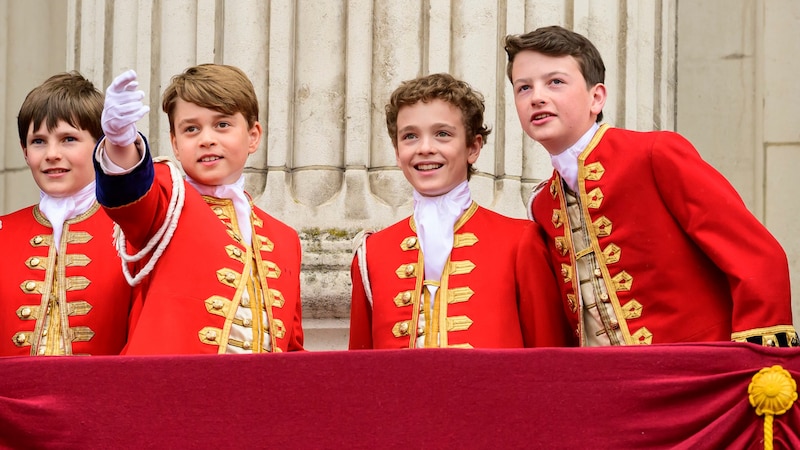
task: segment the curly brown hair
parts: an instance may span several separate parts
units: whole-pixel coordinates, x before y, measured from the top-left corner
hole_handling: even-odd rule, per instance
[[[392,93],[390,100],[385,106],[387,130],[395,150],[398,144],[397,127],[397,119],[400,108],[421,102],[430,102],[437,99],[442,100],[452,105],[461,111],[466,133],[467,146],[472,145],[478,135],[482,136],[482,141],[484,145],[491,130],[484,122],[485,107],[483,94],[473,89],[468,83],[457,79],[446,73],[439,73],[420,77],[402,82],[400,86]],[[475,171],[472,164],[468,164],[468,180]]]

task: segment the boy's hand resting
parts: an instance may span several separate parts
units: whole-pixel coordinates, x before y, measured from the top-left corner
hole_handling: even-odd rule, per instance
[[[137,73],[131,69],[116,77],[106,91],[104,106],[101,119],[102,128],[107,140],[112,144],[121,147],[125,147],[135,142],[137,135],[136,122],[145,116],[150,109],[141,102],[145,95],[143,91],[138,89]]]

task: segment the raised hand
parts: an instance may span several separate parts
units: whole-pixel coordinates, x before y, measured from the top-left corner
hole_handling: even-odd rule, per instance
[[[149,107],[143,104],[144,92],[138,89],[137,73],[133,70],[129,70],[116,77],[106,91],[104,106],[101,119],[101,126],[108,142],[119,147],[125,147],[135,142],[137,135],[136,122],[145,116],[149,111]]]

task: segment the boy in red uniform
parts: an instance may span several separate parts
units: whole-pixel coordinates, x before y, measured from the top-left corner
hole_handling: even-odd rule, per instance
[[[104,96],[78,72],[55,74],[27,95],[18,113],[18,132],[25,160],[41,192],[41,202],[0,218],[0,274],[0,356],[21,355],[97,355],[118,354],[126,343],[128,319],[133,299],[132,291],[119,268],[119,258],[108,240],[114,225],[96,201],[92,151],[102,133],[100,122]]]
[[[258,119],[258,102],[252,83],[242,71],[232,66],[205,64],[191,67],[174,77],[162,96],[162,106],[169,119],[172,149],[186,174],[185,181],[172,163],[152,161],[146,140],[138,134],[134,123],[148,113],[133,70],[119,75],[107,89],[102,124],[105,137],[97,146],[95,160],[99,201],[120,228],[116,246],[127,263],[124,268],[132,283],[141,283],[141,295],[136,303],[126,354],[185,354],[277,352],[302,350],[303,338],[299,279],[301,251],[297,232],[253,205],[244,188],[243,170],[248,156],[257,150],[263,131]]]
[[[684,137],[669,131],[637,132],[600,125],[606,95],[604,63],[596,48],[586,37],[555,25],[504,38],[508,59],[507,74],[513,86],[517,110],[523,130],[548,151],[555,169],[551,178],[536,187],[531,198],[530,215],[548,235],[548,247],[560,279],[563,303],[583,346],[646,344],[703,341],[747,341],[767,346],[798,346],[797,334],[792,324],[787,256],[777,241],[748,210],[730,183],[702,158]]]
[[[393,93],[386,109],[388,131],[395,149],[398,165],[414,189],[414,215],[381,231],[370,234],[359,244],[351,269],[352,297],[349,348],[356,349],[420,348],[424,347],[499,348],[567,345],[571,339],[566,319],[558,303],[558,290],[538,225],[526,220],[508,218],[478,206],[471,198],[468,180],[490,130],[483,124],[484,98],[468,85],[446,74],[435,74],[405,82]]]

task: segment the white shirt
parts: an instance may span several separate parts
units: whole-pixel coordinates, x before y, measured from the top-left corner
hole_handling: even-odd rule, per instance
[[[446,263],[452,250],[454,235],[454,226],[456,221],[471,204],[472,200],[468,182],[465,180],[449,192],[440,196],[434,197],[423,196],[415,190],[413,194],[414,204],[414,218],[424,259],[424,275],[426,280],[440,281]],[[428,286],[432,300],[434,299],[437,288],[436,286]]]
[[[53,197],[41,190],[39,208],[42,213],[50,222],[53,229],[53,236],[56,252],[59,251],[64,222],[71,219],[89,210],[96,200],[95,189],[95,181],[91,181],[89,184],[73,195],[65,197]]]
[[[555,169],[573,192],[578,192],[578,157],[584,151],[599,128],[599,124],[595,122],[585,134],[574,144],[563,152],[556,155],[551,155],[551,163]]]

